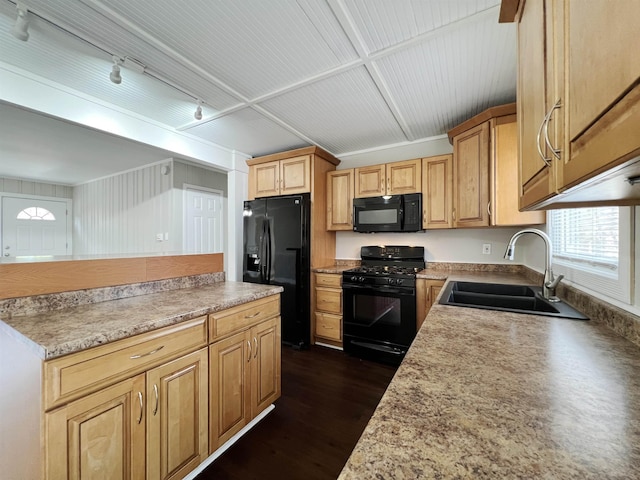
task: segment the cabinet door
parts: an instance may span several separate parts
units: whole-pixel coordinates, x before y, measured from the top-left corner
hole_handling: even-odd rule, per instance
[[[563,187],[570,187],[604,170],[640,154],[640,66],[636,53],[640,50],[640,36],[638,32],[638,20],[640,16],[640,1],[630,1],[590,0],[586,2],[578,0],[566,0],[565,4],[566,46],[567,123],[567,133],[570,151],[563,168]]]
[[[489,226],[489,123],[485,122],[455,137],[453,142],[454,152],[454,226],[459,227],[476,227]]]
[[[453,182],[452,163],[452,155],[442,155],[422,159],[422,168],[423,176],[422,180],[423,206],[423,228],[428,229],[449,228],[453,228],[452,215]]]
[[[417,316],[416,320],[417,330],[419,330],[423,323],[430,309],[437,297],[444,284],[444,280],[418,279],[416,283],[416,298],[417,304],[416,306]]]
[[[250,371],[250,363],[252,355],[252,344],[248,331],[244,331],[210,345],[210,437],[209,441],[210,453],[214,451],[238,432],[249,422],[251,413],[251,402],[249,385],[251,380]]]
[[[146,416],[144,411],[145,375],[141,374],[66,405],[45,415],[46,460],[46,477],[51,479],[88,480],[138,480],[145,477],[145,430]]]
[[[518,184],[513,181],[513,176],[518,167],[516,115],[505,115],[491,120],[491,174],[490,183],[492,187],[490,211],[491,226],[528,225],[546,223],[546,214],[542,211],[519,211],[518,205],[519,191]]]
[[[521,189],[519,204],[520,208],[529,207],[550,196],[555,191],[553,170],[543,159],[539,152],[539,147],[544,156],[553,162],[551,154],[546,147],[541,136],[543,123],[553,97],[553,75],[554,69],[552,17],[550,0],[526,2],[518,24],[518,66],[517,107],[520,160],[519,168]]]
[[[386,165],[387,186],[386,191],[386,195],[392,195],[414,193],[418,193],[422,191],[422,163],[421,159],[416,159],[399,162],[394,162]]]
[[[385,195],[386,191],[386,169],[384,164],[377,165],[355,168],[355,198],[371,197]]]
[[[354,169],[332,171],[327,173],[327,230],[353,230],[353,217],[354,179]]]
[[[251,408],[252,418],[281,396],[281,346],[280,321],[279,317],[260,323],[250,331],[252,345],[251,376]]]
[[[256,198],[279,195],[280,193],[280,161],[273,161],[267,163],[259,164],[252,166],[249,173],[250,181],[250,198]]]
[[[311,155],[305,155],[280,161],[280,183],[279,194],[284,195],[304,193],[311,191]]]
[[[147,479],[181,479],[208,457],[208,356],[206,348],[197,351],[149,371],[147,375]]]

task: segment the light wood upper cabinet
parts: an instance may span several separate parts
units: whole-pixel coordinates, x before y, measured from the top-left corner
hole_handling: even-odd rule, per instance
[[[491,225],[499,226],[541,224],[546,223],[546,213],[539,211],[520,211],[517,202],[520,191],[518,182],[514,178],[518,168],[518,155],[516,115],[507,115],[491,119],[490,124],[491,137],[490,184],[491,188],[490,217]]]
[[[585,2],[574,0],[565,0],[564,5],[566,62],[565,77],[565,107],[568,156],[564,158],[560,191],[573,186],[607,169],[619,165],[640,154],[640,62],[637,55],[640,50],[640,36],[638,32],[638,20],[640,16],[640,2],[633,0],[622,1],[592,0]]]
[[[332,263],[335,259],[335,231],[327,227],[327,208],[329,204],[327,181],[327,173],[335,170],[340,161],[329,153],[318,147],[313,146],[287,151],[250,159],[246,162],[249,167],[249,200],[262,197],[303,193],[309,193],[311,201],[311,267],[319,267]]]
[[[453,228],[452,213],[453,187],[453,156],[449,154],[425,158],[422,159],[422,182],[423,204],[423,228],[428,229]]]
[[[545,222],[544,212],[519,212],[518,207],[519,188],[514,178],[518,168],[516,115],[514,103],[488,109],[463,123],[448,132],[454,148],[453,159],[453,223],[456,228],[539,224]]]
[[[421,192],[422,166],[421,158],[410,160],[390,163],[386,165],[387,184],[387,189],[386,194],[391,195],[415,193]]]
[[[517,95],[519,150],[519,169],[520,181],[519,206],[524,209],[554,195],[556,190],[555,183],[556,168],[552,168],[557,161],[548,144],[559,146],[560,129],[562,125],[560,112],[552,112],[554,104],[560,99],[561,94],[558,90],[561,82],[561,51],[555,41],[561,27],[554,18],[553,12],[554,4],[551,0],[526,2],[517,26],[518,34],[518,72]],[[549,118],[549,123],[545,125],[548,113],[556,113]]]
[[[354,178],[354,169],[329,171],[327,174],[327,230],[353,230],[353,218]]]
[[[453,185],[453,221],[455,227],[476,227],[489,226],[489,123],[485,122],[453,137],[454,180]]]
[[[256,198],[272,196],[302,193],[306,193],[311,191],[311,155],[300,156],[258,164],[251,167],[249,173],[249,188],[251,198]]]
[[[392,195],[412,193],[417,193],[421,192],[422,184],[422,164],[421,159],[414,159],[405,161],[355,168],[355,198],[371,197],[385,195]]]
[[[355,198],[359,198],[379,196],[386,194],[386,165],[382,164],[370,166],[360,167],[355,169]]]
[[[604,205],[626,205],[640,203],[640,191],[627,182],[628,178],[640,175],[640,137],[637,133],[640,129],[640,64],[634,54],[640,47],[636,18],[640,18],[640,3],[635,1],[611,1],[547,0],[534,1],[502,0],[501,21],[516,21],[518,25],[518,90],[520,157],[521,208],[555,208]]]

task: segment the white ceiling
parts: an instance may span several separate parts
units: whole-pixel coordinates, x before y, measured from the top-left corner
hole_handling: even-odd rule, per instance
[[[0,68],[17,68],[32,76],[145,118],[152,122],[252,156],[316,144],[337,156],[394,144],[404,144],[438,136],[462,121],[491,106],[514,101],[516,80],[515,25],[498,23],[499,0],[197,0],[178,2],[171,0],[25,0],[30,12],[29,40],[22,43],[10,34],[16,15],[15,1],[0,0]],[[50,148],[49,163],[85,156],[88,147],[98,163],[105,149],[91,149],[91,141],[101,142],[99,133],[84,128],[80,134],[68,123],[54,127],[52,119],[45,119],[41,129],[70,129],[68,135],[84,136],[81,141]],[[24,161],[35,161],[46,153],[31,141],[15,147],[21,130],[3,117],[16,114],[10,105],[0,104],[3,119],[0,147],[17,155],[24,152]],[[122,83],[118,86],[108,81],[113,56],[134,58],[146,66],[144,75],[122,67]],[[120,148],[133,148],[130,155],[141,161],[153,150],[126,140]],[[204,118],[197,122],[193,116],[197,98],[204,102]],[[0,175],[6,175],[5,162],[0,159]],[[167,151],[156,152],[156,160],[167,157]],[[23,157],[13,157],[13,162],[21,163]]]

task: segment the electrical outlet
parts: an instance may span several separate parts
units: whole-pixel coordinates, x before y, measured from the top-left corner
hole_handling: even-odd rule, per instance
[[[484,243],[482,247],[482,254],[488,255],[491,254],[491,244],[487,243]]]
[[[156,241],[160,242],[163,241],[163,234],[161,233],[157,233],[156,236]]]

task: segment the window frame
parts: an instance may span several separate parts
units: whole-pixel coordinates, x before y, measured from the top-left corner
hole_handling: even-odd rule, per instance
[[[634,250],[635,213],[633,207],[619,207],[618,242],[618,264],[615,275],[606,273],[604,269],[597,269],[582,261],[572,262],[569,258],[556,256],[559,252],[553,251],[552,267],[556,275],[560,274],[564,275],[564,279],[576,285],[597,297],[612,299],[632,306],[634,297],[633,293],[634,285],[633,277],[634,273]],[[552,234],[554,226],[553,215],[549,211],[548,226],[549,233]]]

